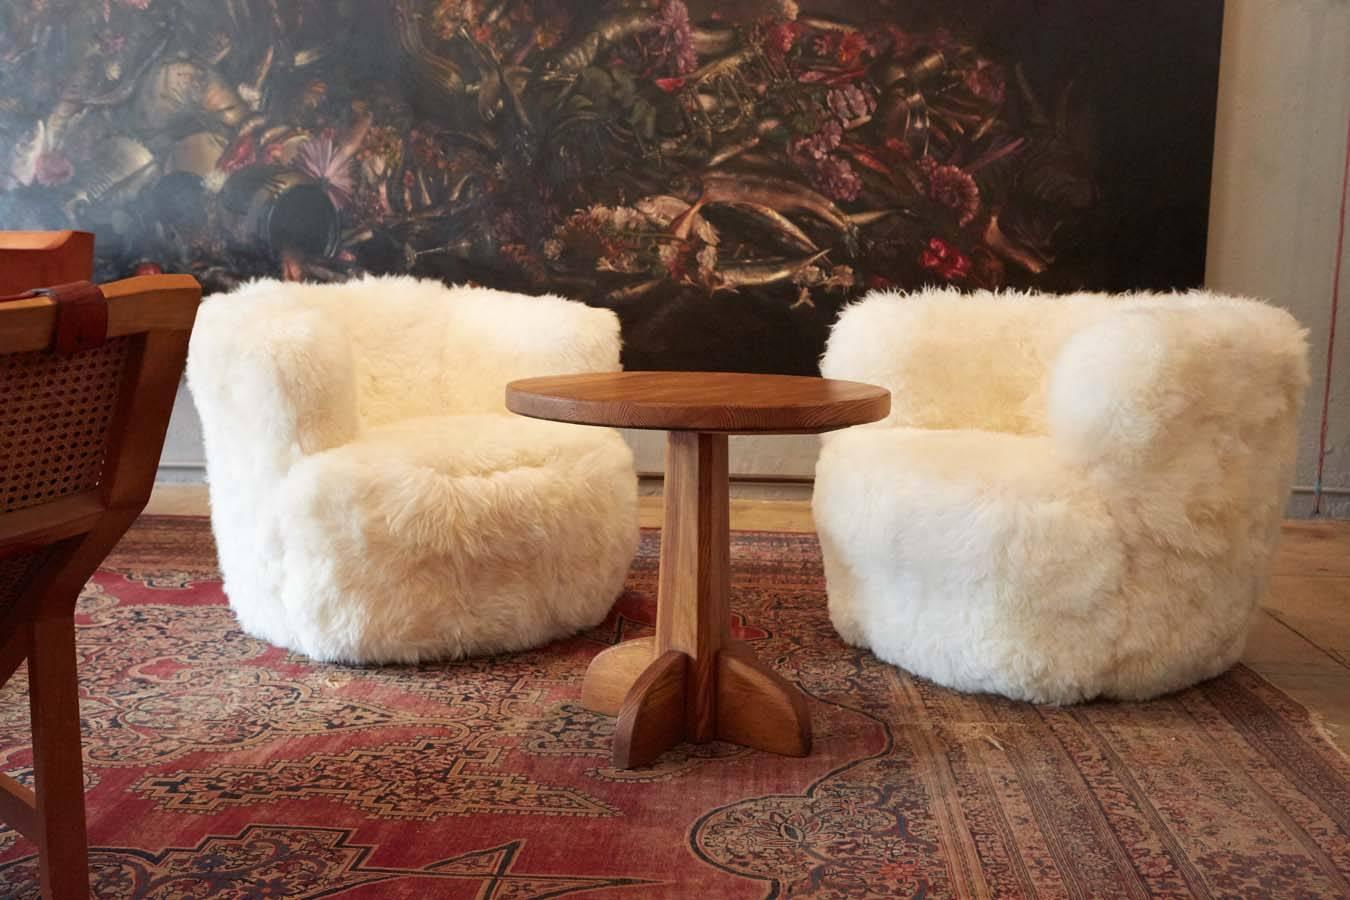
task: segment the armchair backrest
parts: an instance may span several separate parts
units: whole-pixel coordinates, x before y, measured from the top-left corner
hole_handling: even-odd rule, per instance
[[[556,297],[529,297],[481,288],[447,287],[438,282],[398,277],[369,277],[340,284],[300,284],[261,280],[205,302],[194,338],[188,366],[189,383],[202,418],[209,469],[217,472],[227,459],[244,466],[254,479],[283,474],[298,457],[345,443],[365,428],[416,417],[504,411],[504,386],[512,379],[535,375],[618,370],[620,345],[619,324],[615,313]],[[229,444],[229,453],[212,452]]]
[[[976,429],[1017,434],[1049,434],[1055,430],[1051,407],[1056,383],[1061,397],[1095,371],[1099,384],[1078,396],[1109,396],[1126,382],[1106,380],[1108,370],[1090,365],[1093,358],[1144,352],[1140,330],[1168,335],[1156,338],[1152,353],[1166,358],[1166,368],[1174,372],[1184,359],[1197,366],[1237,363],[1225,356],[1235,352],[1247,367],[1241,371],[1205,376],[1210,382],[1243,384],[1256,372],[1262,385],[1306,380],[1303,329],[1287,312],[1257,301],[1200,292],[1169,294],[1079,294],[1057,295],[979,292],[968,295],[944,288],[911,293],[875,292],[843,311],[832,331],[821,365],[824,376],[876,383],[892,391],[892,413],[871,427],[911,427],[931,429]],[[1145,355],[1111,369],[1118,376],[1140,372]],[[1076,346],[1074,365],[1072,370],[1062,357]]]
[[[875,427],[986,430],[1051,437],[1053,453],[1095,483],[1122,523],[1138,518],[1159,542],[1193,546],[1207,535],[1215,552],[1234,543],[1234,536],[1222,532],[1233,523],[1253,523],[1266,533],[1277,529],[1292,473],[1298,419],[1308,379],[1305,332],[1288,312],[1258,301],[1204,293],[1046,296],[928,291],[911,295],[875,294],[844,311],[831,336],[821,369],[826,376],[875,382],[892,390],[892,416]],[[1234,503],[1244,508],[1241,517],[1225,514]]]
[[[1114,302],[1098,295],[1055,296],[984,292],[968,295],[944,288],[911,293],[873,292],[843,311],[831,332],[820,369],[826,377],[863,381],[888,388],[893,396],[890,416],[868,427],[909,427],[931,429],[978,429],[1019,434],[1047,433],[1046,380],[1059,350],[1076,331],[1108,314]]]
[[[364,425],[378,425],[420,416],[504,412],[504,387],[508,381],[538,375],[618,370],[621,341],[616,314],[555,296],[528,296],[480,287],[447,287],[436,281],[383,277],[314,289],[305,300],[333,317],[349,337],[357,373],[357,398],[360,420]]]

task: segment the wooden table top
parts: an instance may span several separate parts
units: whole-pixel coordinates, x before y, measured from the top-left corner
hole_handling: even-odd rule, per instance
[[[880,420],[890,412],[890,392],[865,383],[798,376],[720,373],[635,371],[540,377],[511,382],[506,389],[506,407],[522,416],[600,426],[739,434],[770,433],[819,433]]]

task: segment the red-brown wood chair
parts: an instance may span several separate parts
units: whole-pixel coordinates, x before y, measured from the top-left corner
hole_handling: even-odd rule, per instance
[[[201,292],[191,276],[136,277],[102,287],[107,307],[95,311],[96,335],[83,325],[72,350],[69,312],[49,295],[0,302],[0,685],[27,659],[35,792],[0,774],[0,818],[37,843],[42,895],[49,900],[88,898],[89,888],[73,609],[82,588],[149,499]],[[14,285],[15,274],[5,269],[12,257],[0,249],[0,285]],[[58,266],[35,269],[46,276],[72,271]],[[100,323],[106,309],[106,333]]]
[[[28,232],[10,231],[0,233],[0,297],[35,288],[91,280],[93,271],[93,235],[87,232],[69,231]]]

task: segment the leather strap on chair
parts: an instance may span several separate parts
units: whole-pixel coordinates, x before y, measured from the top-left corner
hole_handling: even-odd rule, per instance
[[[107,339],[108,325],[108,303],[100,287],[90,282],[84,281],[31,290],[20,294],[0,298],[0,303],[47,296],[56,303],[56,323],[53,347],[60,354],[70,354],[91,349],[100,345]]]

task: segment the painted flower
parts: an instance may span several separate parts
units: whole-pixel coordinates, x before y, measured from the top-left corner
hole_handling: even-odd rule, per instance
[[[307,140],[300,148],[295,159],[296,168],[319,181],[336,208],[341,209],[350,203],[355,186],[351,156],[338,150],[329,136]]]
[[[919,161],[920,170],[929,178],[929,198],[957,212],[959,225],[964,227],[974,220],[979,213],[981,201],[979,189],[973,177],[957,166],[940,164],[930,157],[926,157]]]
[[[217,169],[224,173],[231,173],[247,166],[256,161],[258,152],[257,138],[253,132],[246,132],[235,139],[233,143],[227,147],[217,162]]]
[[[872,49],[866,36],[860,31],[844,31],[832,30],[816,37],[813,43],[813,49],[817,55],[831,60],[844,68],[852,68],[862,62],[864,55],[871,53]]]
[[[919,264],[925,269],[938,275],[946,281],[960,281],[968,278],[972,270],[971,259],[940,238],[933,237],[920,255]]]
[[[838,61],[842,66],[849,67],[856,65],[861,62],[862,58],[870,49],[869,44],[864,34],[859,31],[850,31],[841,38],[837,52]]]
[[[875,109],[875,100],[870,94],[852,83],[842,87],[831,89],[827,95],[826,102],[830,110],[841,122],[846,124],[869,114]]]
[[[658,45],[655,49],[665,60],[669,69],[676,75],[683,75],[696,69],[698,62],[693,40],[693,32],[687,8],[683,0],[664,0],[654,17]]]
[[[838,121],[832,119],[814,134],[796,139],[790,144],[789,153],[797,164],[808,176],[816,189],[833,199],[841,201],[850,201],[858,198],[862,188],[862,180],[848,161],[837,156],[833,153],[842,143],[842,127]]]
[[[795,158],[819,161],[828,158],[830,154],[840,146],[842,139],[842,128],[838,121],[829,121],[817,132],[808,136],[794,140],[791,145],[790,151]]]

